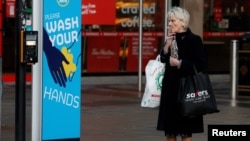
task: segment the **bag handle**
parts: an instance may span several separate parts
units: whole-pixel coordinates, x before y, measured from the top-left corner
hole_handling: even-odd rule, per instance
[[[202,74],[207,73],[206,70],[205,70],[198,72],[197,68],[195,64],[193,64],[193,67],[195,74],[199,74],[204,73]]]
[[[158,54],[156,58],[157,61],[160,61],[160,54]]]
[[[193,66],[193,67],[195,74],[199,74],[198,73],[197,69],[194,63]]]

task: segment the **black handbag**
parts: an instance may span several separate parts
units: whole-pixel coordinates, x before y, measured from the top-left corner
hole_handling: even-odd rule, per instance
[[[182,78],[181,77],[178,98],[179,106],[180,110],[180,114],[183,116],[189,116],[187,117],[193,116],[209,114],[214,113],[219,111],[217,108],[217,103],[214,94],[209,76],[205,73],[198,73],[195,66],[194,65],[195,74]]]

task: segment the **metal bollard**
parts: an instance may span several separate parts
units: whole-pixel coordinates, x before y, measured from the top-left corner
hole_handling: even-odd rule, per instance
[[[237,88],[238,82],[238,57],[239,41],[237,40],[231,40],[231,70],[230,68],[231,72],[231,98],[234,99],[236,98],[238,92]]]

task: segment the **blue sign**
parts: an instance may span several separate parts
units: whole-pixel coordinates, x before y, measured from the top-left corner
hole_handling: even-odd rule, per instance
[[[44,5],[43,16],[43,39],[42,74],[42,140],[44,141],[66,139],[80,139],[80,129],[81,125],[80,121],[81,101],[81,0],[44,0],[43,5]]]

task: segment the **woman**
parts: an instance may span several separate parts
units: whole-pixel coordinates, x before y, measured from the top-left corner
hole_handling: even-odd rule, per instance
[[[177,136],[181,137],[182,141],[192,141],[192,133],[199,133],[203,132],[203,116],[189,117],[183,117],[178,114],[178,107],[177,98],[180,78],[194,73],[193,66],[195,65],[198,71],[203,71],[205,68],[205,55],[202,41],[200,36],[194,34],[188,27],[190,15],[185,9],[178,7],[173,7],[168,13],[169,34],[167,38],[166,44],[160,54],[161,56],[161,62],[166,64],[165,72],[163,82],[161,99],[159,113],[158,117],[157,130],[163,130],[168,141],[177,141]]]

